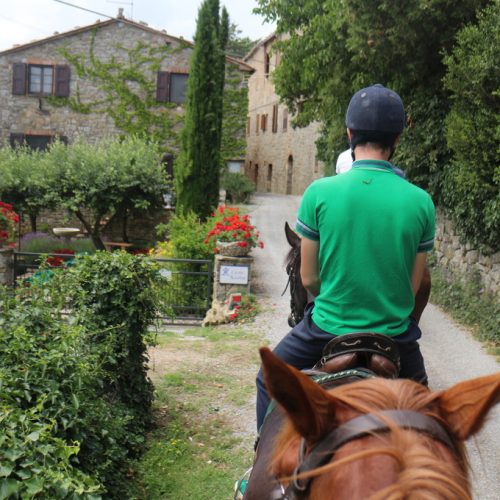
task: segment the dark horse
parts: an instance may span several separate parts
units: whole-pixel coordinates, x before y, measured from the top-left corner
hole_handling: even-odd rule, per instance
[[[266,385],[277,404],[265,420],[251,475],[243,500],[365,500],[428,499],[439,500],[471,500],[471,491],[463,442],[480,430],[488,412],[500,399],[500,373],[460,383],[445,391],[431,392],[428,388],[409,380],[380,378],[360,375],[360,370],[343,371],[345,377],[357,375],[359,380],[348,384],[334,385],[338,374],[315,373],[316,380],[286,364],[265,347],[260,350]],[[334,388],[328,388],[329,378]],[[328,385],[322,386],[322,378]]]
[[[300,265],[301,261],[300,252],[301,238],[292,230],[287,222],[285,224],[285,232],[287,240],[291,247],[286,259],[286,271],[289,277],[287,287],[290,286],[290,305],[291,311],[288,317],[288,325],[292,327],[299,323],[303,318],[305,306],[314,299],[307,291],[303,285],[300,275]],[[411,316],[419,323],[423,311],[427,304],[430,295],[431,285],[431,281],[430,272],[426,266],[421,284],[415,298],[415,305]]]

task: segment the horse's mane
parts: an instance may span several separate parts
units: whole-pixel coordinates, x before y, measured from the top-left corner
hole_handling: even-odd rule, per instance
[[[421,433],[401,429],[388,420],[391,432],[377,435],[377,445],[373,447],[364,447],[343,458],[335,460],[303,476],[318,476],[326,472],[335,472],[335,482],[349,474],[349,467],[340,467],[353,464],[359,459],[377,455],[386,457],[394,461],[394,469],[398,471],[396,481],[373,495],[370,500],[394,500],[427,498],[453,500],[470,499],[468,479],[466,473],[467,462],[463,445],[454,439],[459,454],[457,462],[450,462],[449,453],[429,437]],[[333,427],[343,415],[373,413],[386,409],[396,409],[413,410],[438,419],[444,427],[448,428],[445,420],[440,417],[436,400],[440,393],[432,393],[426,388],[408,380],[390,380],[378,378],[337,387],[329,392],[335,397],[338,414],[329,416]],[[277,438],[272,464],[273,469],[291,477],[296,463],[300,437],[289,421]],[[315,481],[319,489],[320,483],[323,491],[333,491],[334,473],[323,475]],[[314,493],[312,489],[309,498],[314,499]]]

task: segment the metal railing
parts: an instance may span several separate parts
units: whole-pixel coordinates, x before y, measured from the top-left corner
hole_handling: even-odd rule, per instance
[[[199,324],[211,306],[212,297],[213,265],[213,260],[161,258],[152,258],[160,268],[161,279],[157,293],[161,320],[167,324]],[[75,258],[75,255],[51,253],[14,252],[14,281],[39,279],[44,280],[49,279],[51,272],[50,267],[45,270],[39,269],[44,259],[48,259],[51,266],[58,266]]]
[[[160,267],[160,273],[165,283],[159,291],[161,316],[165,323],[174,324],[185,324],[194,323],[199,324],[211,306],[212,297],[213,265],[213,260],[189,259],[154,258]]]

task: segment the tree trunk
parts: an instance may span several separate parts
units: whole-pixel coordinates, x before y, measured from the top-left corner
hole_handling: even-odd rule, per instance
[[[29,216],[30,224],[32,233],[37,231],[37,216],[34,214],[30,213]]]
[[[97,222],[93,230],[91,225],[85,218],[81,212],[78,209],[75,214],[82,223],[95,246],[96,250],[107,250],[103,242],[99,233],[99,225]]]

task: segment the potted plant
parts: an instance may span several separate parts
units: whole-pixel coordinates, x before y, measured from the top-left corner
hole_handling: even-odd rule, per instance
[[[211,218],[213,223],[209,232],[205,240],[206,245],[215,242],[214,252],[222,255],[231,256],[245,256],[255,247],[263,248],[264,244],[259,238],[259,233],[255,227],[250,222],[250,217],[247,215],[240,215],[239,210],[234,207],[220,206]]]

